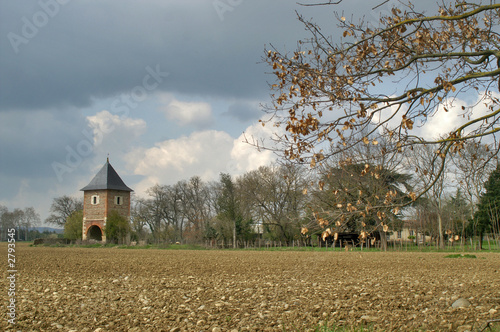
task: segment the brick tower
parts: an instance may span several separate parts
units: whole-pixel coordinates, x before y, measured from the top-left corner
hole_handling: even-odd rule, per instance
[[[109,212],[115,210],[121,215],[130,220],[130,194],[133,190],[126,186],[123,181],[111,165],[108,158],[104,165],[88,185],[80,190],[84,192],[83,224],[82,235],[82,240],[92,239],[105,242],[106,238],[104,230]]]

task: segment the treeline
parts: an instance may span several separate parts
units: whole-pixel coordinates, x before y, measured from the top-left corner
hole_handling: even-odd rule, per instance
[[[173,185],[155,185],[147,190],[148,197],[135,199],[132,208],[131,217],[132,239],[138,240],[149,239],[154,243],[169,242],[202,243],[206,240],[215,240],[235,243],[253,240],[258,237],[288,243],[300,237],[301,226],[310,221],[307,206],[307,196],[302,192],[307,185],[307,172],[305,168],[294,165],[279,166],[273,165],[260,168],[233,179],[229,174],[221,174],[218,181],[204,182],[197,175],[188,180],[180,181]]]
[[[303,242],[331,237],[340,232],[358,232],[362,240],[376,233],[382,247],[386,247],[388,238],[395,239],[398,231],[406,229],[413,235],[398,240],[436,243],[443,248],[447,242],[464,244],[467,238],[477,237],[481,248],[483,235],[489,234],[499,242],[499,217],[500,195],[493,194],[496,184],[485,187],[489,182],[496,183],[494,179],[499,173],[485,146],[477,144],[465,149],[459,157],[449,161],[437,178],[434,168],[436,153],[429,147],[423,146],[415,148],[412,156],[404,155],[400,159],[384,160],[374,149],[383,149],[383,141],[376,147],[360,147],[352,153],[352,160],[358,162],[344,163],[334,159],[313,168],[296,163],[265,166],[234,178],[227,174],[221,174],[217,182],[205,182],[196,176],[172,185],[155,185],[147,190],[147,198],[136,198],[133,203],[131,223],[132,239],[160,243],[164,242],[205,243],[211,240],[235,245],[258,238],[290,245],[298,240]],[[418,188],[427,186],[431,180],[436,183],[420,197],[414,197]],[[486,196],[490,203],[485,203]]]
[[[51,236],[52,232],[41,232],[33,228],[40,225],[40,217],[33,207],[30,207],[22,209],[17,208],[11,211],[7,207],[0,205],[0,241],[6,241],[8,230],[14,228],[15,230],[15,239],[19,241],[30,241],[36,238]]]

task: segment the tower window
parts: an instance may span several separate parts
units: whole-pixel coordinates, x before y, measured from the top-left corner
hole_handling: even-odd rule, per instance
[[[119,196],[115,196],[115,204],[118,205],[122,205],[123,203],[123,197]]]
[[[91,203],[92,205],[96,205],[99,204],[99,197],[98,195],[95,195],[91,196]]]

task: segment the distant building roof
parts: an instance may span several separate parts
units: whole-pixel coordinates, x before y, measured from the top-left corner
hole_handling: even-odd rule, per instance
[[[101,190],[106,189],[126,191],[134,191],[126,185],[111,165],[108,159],[104,165],[96,175],[87,186],[81,189],[81,191],[94,190]]]

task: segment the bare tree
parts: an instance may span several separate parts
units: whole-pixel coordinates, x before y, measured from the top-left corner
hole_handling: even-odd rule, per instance
[[[220,235],[226,240],[229,238],[228,234],[232,234],[232,242],[233,248],[237,248],[237,241],[239,233],[238,230],[241,226],[244,220],[241,210],[241,206],[235,183],[230,174],[226,173],[221,173],[219,183],[217,187],[217,207],[216,226]]]
[[[192,176],[189,181],[181,181],[177,184],[182,198],[181,199],[182,213],[187,222],[187,226],[190,234],[191,240],[199,242],[201,241],[207,228],[208,221],[213,217],[213,212],[210,203],[210,195],[209,186],[201,180],[201,178],[197,176]]]
[[[182,242],[184,239],[185,222],[186,222],[185,214],[183,208],[184,203],[183,202],[184,199],[180,181],[174,185],[170,186],[165,186],[166,190],[166,204],[165,215],[166,221],[169,226],[169,228],[173,230],[174,242]]]
[[[134,219],[138,219],[144,221],[148,226],[152,234],[154,242],[158,243],[166,239],[166,228],[168,208],[167,197],[168,195],[166,186],[162,186],[157,184],[147,190],[147,193],[150,198],[146,199],[137,199],[137,206],[134,211]]]
[[[470,213],[470,217],[472,218],[475,212],[478,201],[484,189],[484,184],[488,178],[489,174],[494,170],[495,165],[490,161],[496,159],[488,145],[473,141],[467,143],[461,153],[454,156],[453,163],[457,171],[455,172],[459,187],[463,190],[471,208]]]
[[[26,233],[25,240],[29,241],[30,240],[29,236],[31,228],[39,225],[41,221],[40,216],[33,207],[29,207],[24,209],[23,214],[24,214],[23,219],[23,225],[25,228]]]
[[[5,241],[3,240],[7,240],[7,230],[10,228],[14,227],[14,223],[10,213],[7,207],[0,205],[0,218],[1,234],[0,232],[1,237],[0,240]]]
[[[130,201],[132,201],[131,208],[131,227],[132,235],[131,239],[134,241],[146,241],[150,233],[147,229],[148,225],[146,218],[146,214],[144,210],[144,206],[141,204],[141,200],[135,197]],[[132,195],[136,195],[133,192]]]
[[[17,240],[22,240],[21,235],[21,228],[23,227],[24,211],[16,207],[13,211],[8,211],[8,209],[3,209],[1,224],[2,224],[2,232],[3,239],[7,239],[7,230],[11,228],[15,228],[16,230],[15,234]]]
[[[83,198],[76,198],[65,195],[60,197],[54,198],[50,210],[51,213],[45,222],[59,226],[63,226],[68,218],[72,213],[83,209]]]
[[[443,226],[445,216],[444,212],[445,204],[445,197],[447,189],[451,187],[449,183],[449,165],[450,163],[448,159],[442,160],[443,165],[440,164],[442,157],[429,145],[422,145],[413,147],[412,152],[406,162],[408,166],[413,168],[416,174],[414,187],[418,191],[424,192],[423,198],[427,200],[427,209],[431,208],[437,219],[437,234],[439,241],[439,247],[443,249],[445,245],[444,238],[444,234],[445,230]],[[442,174],[438,177],[435,176],[438,172]],[[438,166],[439,170],[435,170]],[[438,163],[436,160],[440,160]]]
[[[496,160],[496,155],[491,152],[491,147],[487,144],[482,144],[476,141],[471,141],[466,143],[463,150],[458,154],[453,157],[453,162],[455,170],[455,175],[459,186],[462,190],[468,203],[469,211],[467,219],[471,220],[472,224],[472,231],[475,232],[477,224],[477,220],[473,218],[477,208],[477,204],[484,189],[484,185],[489,175],[494,169],[494,163],[490,161]],[[462,225],[462,234],[464,234],[467,226],[464,218]]]
[[[378,145],[381,137],[389,138],[393,142],[380,152],[388,156],[397,154],[412,153],[411,148],[421,145],[431,146],[437,158],[433,158],[432,173],[428,173],[430,178],[420,190],[408,194],[414,201],[434,186],[440,186],[438,179],[442,176],[449,156],[462,152],[466,141],[490,139],[495,155],[499,146],[493,136],[500,130],[498,124],[500,113],[497,82],[500,74],[500,53],[498,49],[500,38],[496,28],[500,22],[500,4],[481,5],[458,1],[440,5],[436,15],[430,16],[417,12],[410,3],[403,8],[393,8],[391,14],[381,17],[379,27],[374,28],[365,22],[350,22],[344,17],[336,15],[343,39],[336,44],[316,24],[298,16],[311,35],[310,39],[300,41],[295,52],[285,53],[273,48],[268,50],[265,59],[272,69],[276,79],[272,87],[272,104],[267,109],[275,126],[282,126],[286,133],[275,137],[281,144],[284,157],[297,162],[310,164],[312,168],[335,156],[342,156],[346,162],[358,163],[348,156],[357,145]],[[435,114],[463,117],[464,121],[443,137],[429,140],[421,134]],[[477,96],[477,102],[469,106],[458,107],[457,99],[464,95]]]
[[[257,220],[263,223],[264,227],[273,233],[276,239],[280,239],[291,243],[295,235],[299,234],[301,222],[304,215],[304,210],[306,206],[306,197],[303,193],[303,190],[307,184],[307,179],[305,176],[304,168],[292,164],[284,165],[263,166],[256,170],[248,172],[238,179],[238,185],[241,191],[247,206],[251,207],[253,216]]]

